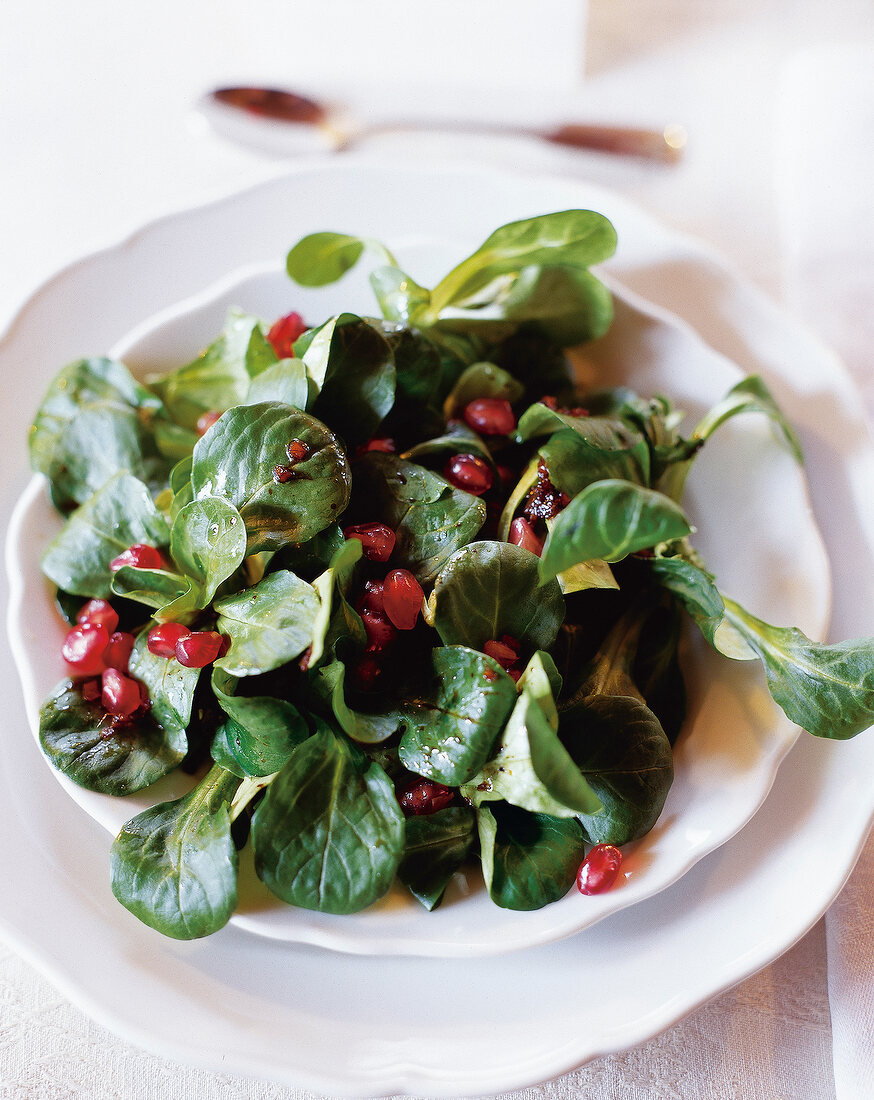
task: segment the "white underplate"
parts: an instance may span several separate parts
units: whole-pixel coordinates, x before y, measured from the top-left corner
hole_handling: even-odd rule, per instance
[[[257,934],[357,953],[440,955],[489,955],[541,944],[576,932],[665,888],[743,826],[765,798],[778,766],[799,732],[770,700],[758,662],[738,664],[717,655],[690,628],[685,657],[690,697],[689,719],[675,749],[675,780],[659,822],[645,838],[627,848],[620,888],[586,899],[573,889],[560,901],[533,913],[500,909],[490,901],[478,870],[456,876],[441,906],[429,914],[399,885],[382,902],[350,917],[294,909],[274,898],[258,880],[244,857],[240,905],[232,921]],[[725,591],[765,621],[800,627],[813,638],[825,635],[831,578],[800,467],[764,417],[747,415],[730,420],[697,456],[683,501],[697,532],[693,542]],[[281,254],[276,263],[237,272],[140,326],[109,351],[140,376],[190,361],[217,336],[230,309],[239,308],[270,321],[293,306],[314,324],[342,311],[371,312],[376,308],[363,265],[338,285],[306,292],[290,283]],[[616,287],[616,317],[608,337],[589,346],[579,367],[588,386],[627,384],[646,397],[665,392],[688,415],[687,430],[743,376],[738,369],[670,315],[629,296]],[[13,598],[10,623],[34,734],[38,737],[38,706],[65,673],[59,651],[65,630],[38,565],[43,550],[62,523],[49,503],[45,483],[36,477],[25,493],[9,533]],[[76,802],[115,835],[137,811],[190,789],[191,778],[180,773],[138,794],[119,799],[85,790],[53,770]],[[431,286],[476,245],[391,239],[385,242],[416,281]]]
[[[0,755],[0,873],[7,887],[0,895],[0,930],[68,995],[105,1024],[140,1044],[187,1062],[347,1095],[406,1092],[430,1095],[488,1094],[541,1081],[603,1053],[637,1044],[664,1029],[702,1001],[766,964],[800,938],[833,899],[856,859],[874,814],[874,741],[868,734],[838,745],[802,736],[791,750],[764,805],[745,828],[657,897],[642,902],[563,942],[477,963],[471,960],[352,956],[250,936],[233,927],[197,944],[170,943],[141,925],[114,902],[107,883],[108,834],[85,814],[73,812],[29,734],[12,667],[6,666],[5,752]],[[392,170],[353,161],[309,168],[217,205],[155,225],[130,242],[63,273],[30,302],[0,349],[0,375],[21,397],[4,412],[4,429],[22,431],[57,364],[98,347],[110,347],[142,317],[193,293],[217,270],[233,271],[248,260],[267,261],[330,207],[325,223],[390,239],[418,226],[459,239],[480,239],[501,220],[574,205],[593,205],[613,218],[625,243],[610,269],[641,294],[679,312],[715,346],[748,369],[763,372],[803,434],[814,500],[836,575],[832,634],[845,637],[869,632],[874,616],[874,592],[856,582],[874,571],[874,523],[867,494],[874,475],[874,460],[852,387],[834,360],[792,322],[694,243],[671,234],[619,198],[587,186],[484,172]],[[126,315],[110,319],[81,307],[122,283],[132,294]],[[153,282],[154,265],[183,230],[189,248]],[[25,390],[19,374],[24,361],[32,373]]]

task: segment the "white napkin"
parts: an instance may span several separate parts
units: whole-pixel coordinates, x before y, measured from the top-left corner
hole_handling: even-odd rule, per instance
[[[859,387],[869,413],[869,423],[874,423],[874,100],[874,39],[820,47],[796,56],[784,74],[778,121],[781,141],[777,187],[782,220],[785,285],[789,305],[840,354]],[[826,916],[829,1001],[832,1021],[835,1088],[838,1100],[870,1100],[874,1095],[874,841],[871,837],[850,880]],[[860,625],[860,632],[874,633],[874,622]]]

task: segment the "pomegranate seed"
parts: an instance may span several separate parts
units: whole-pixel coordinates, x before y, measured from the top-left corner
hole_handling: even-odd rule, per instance
[[[82,682],[81,689],[82,698],[88,702],[95,702],[100,699],[102,691],[101,680],[97,678],[93,678]]]
[[[177,643],[191,633],[189,628],[180,623],[168,622],[153,627],[149,632],[147,640],[147,649],[154,655],[165,658],[175,657]]]
[[[543,541],[537,536],[528,520],[522,517],[518,517],[511,522],[509,534],[509,542],[529,551],[538,556],[542,555]]]
[[[522,675],[523,670],[516,668],[510,668],[506,669],[507,673],[514,682],[518,682]]]
[[[374,437],[358,447],[356,453],[360,455],[373,451],[382,453],[395,454],[397,449],[395,439],[388,437]]]
[[[101,704],[108,714],[118,717],[128,717],[141,707],[140,685],[136,681],[114,668],[109,668],[104,671],[102,678]]]
[[[210,427],[218,421],[222,414],[221,410],[212,410],[202,413],[196,423],[195,429],[198,436],[202,436],[208,431]]]
[[[518,659],[518,652],[502,641],[490,640],[485,642],[483,648],[483,652],[487,655],[492,658],[506,670],[510,668]]]
[[[494,480],[492,470],[484,460],[471,454],[458,454],[451,457],[444,468],[443,475],[446,480],[455,487],[477,496],[481,495],[490,489]]]
[[[115,669],[123,673],[128,673],[129,660],[135,641],[134,635],[129,633],[116,631],[110,636],[108,645],[104,654],[104,660],[107,667]]]
[[[224,640],[221,634],[215,631],[194,631],[176,641],[175,655],[180,664],[189,668],[202,668],[208,665],[218,658],[222,651]]]
[[[540,403],[544,404],[548,409],[555,411],[558,409],[558,403],[556,397],[552,395],[545,395],[540,398]]]
[[[111,561],[109,568],[114,572],[125,566],[131,566],[143,569],[163,569],[164,561],[159,550],[152,546],[144,544],[135,544]]]
[[[77,614],[77,623],[90,623],[104,626],[110,635],[117,629],[119,620],[118,614],[107,601],[100,599],[91,599],[84,604]]]
[[[621,851],[613,845],[601,843],[594,846],[583,861],[577,873],[577,886],[582,894],[591,895],[604,892],[612,886],[618,877],[623,858]]]
[[[464,419],[468,426],[478,432],[485,435],[505,435],[514,430],[516,426],[516,419],[511,406],[509,402],[503,399],[495,398],[480,398],[472,401],[466,406],[463,412]]]
[[[454,793],[450,788],[423,777],[419,777],[407,784],[398,794],[398,802],[404,812],[408,815],[425,815],[432,814],[444,808],[453,801]]]
[[[514,484],[517,476],[512,468],[503,464],[497,464],[497,470],[498,478],[500,486],[504,488],[508,488]]]
[[[283,464],[284,465],[276,465],[273,470],[273,480],[280,484],[284,484],[299,477],[292,466]]]
[[[290,463],[295,464],[304,460],[310,455],[310,449],[308,445],[301,440],[294,438],[286,445],[286,452]]]
[[[487,681],[492,682],[498,679],[498,673],[489,667],[484,670],[484,677]]]
[[[344,531],[344,536],[347,540],[353,538],[357,539],[362,542],[364,557],[373,561],[384,562],[388,560],[394,548],[396,537],[395,532],[385,524],[379,523],[370,523],[347,527]]]
[[[367,580],[364,589],[356,604],[356,608],[359,612],[368,611],[380,616],[384,616],[384,586],[382,581],[376,580]]]
[[[381,675],[382,669],[377,659],[371,655],[365,655],[352,666],[351,673],[355,686],[362,690],[370,690]]]
[[[86,622],[70,629],[66,635],[62,648],[62,655],[70,670],[75,676],[91,677],[102,673],[105,667],[104,654],[109,642],[109,634],[105,626]]]
[[[369,611],[365,611],[361,616],[367,638],[366,653],[380,652],[385,649],[395,640],[397,632],[395,627],[388,619]]]
[[[384,582],[383,594],[385,611],[394,626],[401,630],[409,630],[414,628],[422,607],[424,596],[422,588],[412,573],[405,569],[397,569],[388,573]]]
[[[291,312],[278,319],[270,328],[267,337],[277,356],[281,359],[293,357],[293,345],[308,327],[298,312]]]

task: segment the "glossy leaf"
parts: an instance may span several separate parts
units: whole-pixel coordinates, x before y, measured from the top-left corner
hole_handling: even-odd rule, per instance
[[[112,846],[110,858],[112,892],[118,900],[141,921],[165,935],[182,940],[199,938],[215,932],[227,923],[237,904],[237,853],[231,835],[229,804],[239,780],[216,766],[190,793],[177,800],[158,804],[126,822]]]
[[[388,263],[394,262],[392,256],[376,242],[355,236],[333,232],[319,232],[304,236],[287,254],[286,267],[289,276],[300,285],[312,287],[322,286],[336,281],[357,263],[366,247],[372,249]]]
[[[577,869],[585,854],[585,838],[578,821],[573,818],[558,819],[545,814],[530,813],[505,803],[495,803],[477,808],[477,818],[484,877],[491,900],[503,908],[526,911],[539,909],[562,898],[573,885]]]
[[[235,676],[257,675],[278,667],[299,656],[312,642],[314,628],[320,605],[319,598],[313,587],[289,571],[270,573],[254,586],[214,601],[217,614],[216,630],[230,639],[230,649],[216,662],[216,666]]]
[[[248,535],[247,553],[277,549],[288,543],[304,543],[340,517],[349,499],[350,475],[346,457],[334,434],[312,416],[285,405],[269,402],[230,409],[195,446],[191,477],[195,498],[222,497],[235,507],[243,518]],[[294,477],[282,485],[274,479],[275,468],[289,462],[286,448],[291,440],[299,440],[308,448],[309,456],[294,465]]]
[[[243,520],[236,508],[228,501],[220,497],[203,496],[187,505],[178,514],[171,529],[170,550],[174,561],[186,576],[194,580],[199,588],[198,607],[205,608],[211,602],[218,587],[233,574],[242,563],[246,551],[247,535]]]
[[[482,768],[515,703],[516,691],[513,681],[494,660],[482,653],[460,646],[449,646],[432,650],[430,679],[423,691],[404,705],[400,758],[408,770],[447,785],[459,785],[467,782]]]
[[[310,735],[307,723],[296,707],[286,700],[269,695],[249,695],[236,693],[246,682],[226,674],[220,669],[213,669],[212,686],[217,701],[228,719],[216,731],[211,747],[211,754],[214,760],[227,770],[241,777],[272,775],[283,767],[296,747]]]
[[[256,871],[271,891],[290,904],[330,913],[353,913],[365,908],[385,895],[393,881],[404,849],[404,819],[397,802],[393,786],[384,771],[324,725],[293,752],[290,761],[271,784],[253,816],[252,833]]]
[[[89,703],[83,699],[80,686],[66,679],[59,684],[40,710],[39,736],[42,748],[54,766],[75,783],[90,790],[112,795],[127,795],[147,787],[178,767],[188,749],[184,726],[169,722],[166,727],[158,724],[159,714],[154,711],[121,727],[115,733],[100,703]]]
[[[609,479],[590,484],[552,521],[540,561],[540,578],[544,582],[576,564],[594,559],[616,562],[630,554],[689,534],[692,528],[679,506],[675,502],[659,493],[621,480]]]
[[[408,568],[423,585],[433,580],[455,551],[469,542],[476,536],[486,517],[485,504],[478,498],[453,487],[440,476],[423,467],[391,455],[372,452],[356,462],[354,506],[366,510],[368,521],[383,521],[396,532],[396,542],[391,561],[392,566]]]
[[[112,573],[109,567],[112,560],[134,544],[163,545],[169,540],[169,533],[165,520],[157,510],[145,485],[129,474],[119,473],[72,513],[61,531],[50,543],[42,559],[43,572],[60,588],[75,595],[107,598],[111,591]]]
[[[129,661],[130,674],[147,686],[151,703],[151,713],[159,723],[169,729],[175,726],[185,729],[191,720],[194,695],[202,669],[184,667],[174,657],[164,658],[151,653],[148,648],[148,631],[144,630],[137,636]]]
[[[461,644],[480,650],[488,640],[501,639],[506,633],[531,649],[548,650],[554,643],[565,614],[565,604],[558,582],[552,580],[538,588],[538,559],[533,554],[512,544],[482,541],[458,550],[438,577],[429,601],[430,617],[443,642],[448,645]]]
[[[243,404],[256,404],[268,401],[283,403],[303,410],[307,408],[310,392],[310,388],[305,365],[300,359],[282,359],[267,367],[250,381]]]

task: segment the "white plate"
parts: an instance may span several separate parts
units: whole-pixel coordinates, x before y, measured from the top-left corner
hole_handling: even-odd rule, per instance
[[[675,780],[658,824],[646,837],[626,850],[621,887],[585,900],[573,889],[560,901],[533,913],[505,910],[491,903],[478,871],[457,876],[440,907],[429,914],[400,886],[381,902],[356,916],[337,916],[293,908],[278,901],[258,882],[246,859],[241,900],[233,922],[262,936],[360,953],[440,955],[490,955],[545,943],[574,933],[665,888],[744,825],[766,797],[776,770],[799,732],[769,698],[758,662],[739,665],[717,655],[690,629],[685,662],[690,696],[689,718],[675,749]],[[693,542],[725,590],[764,620],[802,628],[809,636],[824,636],[831,578],[800,468],[765,418],[745,415],[725,424],[695,461],[683,502],[698,533]],[[363,265],[340,284],[316,291],[294,287],[284,272],[284,246],[275,263],[235,273],[143,325],[108,350],[140,376],[191,361],[219,332],[231,307],[272,320],[293,306],[314,324],[345,310],[371,312],[376,308]],[[588,347],[579,368],[589,386],[626,384],[647,397],[663,392],[688,413],[688,429],[743,376],[736,367],[705,344],[690,328],[616,288],[616,318],[608,336]],[[11,526],[9,543],[13,596],[10,621],[34,735],[38,737],[38,706],[65,673],[59,652],[64,631],[38,564],[49,538],[61,525],[40,478],[27,489]],[[64,780],[71,797],[115,836],[135,812],[190,789],[191,778],[177,774],[153,789],[122,799],[96,794]],[[415,280],[429,286],[480,243],[413,242],[390,238],[385,242]],[[182,248],[183,222],[175,249]]]
[[[764,805],[744,830],[657,897],[628,908],[572,939],[476,965],[469,960],[352,957],[246,935],[233,928],[193,945],[170,943],[133,920],[112,899],[105,874],[109,836],[84,814],[70,814],[68,799],[51,777],[25,727],[24,707],[14,691],[6,693],[6,747],[0,759],[0,872],[7,887],[0,896],[0,930],[74,1000],[115,1031],[153,1050],[201,1065],[341,1094],[487,1094],[542,1081],[598,1055],[645,1041],[707,998],[765,965],[798,939],[828,906],[854,863],[874,813],[874,741],[869,734],[838,745],[803,736],[789,754]],[[856,582],[874,570],[874,522],[866,494],[874,476],[874,459],[851,384],[830,356],[771,305],[694,243],[671,234],[613,195],[580,184],[459,170],[422,174],[351,162],[309,169],[183,218],[191,248],[160,282],[141,287],[154,311],[194,291],[220,262],[234,270],[254,245],[266,259],[327,201],[348,215],[346,228],[359,228],[365,214],[373,235],[387,237],[426,220],[446,235],[483,237],[495,223],[544,210],[588,203],[613,217],[626,241],[612,269],[639,293],[681,313],[713,344],[748,370],[762,370],[803,433],[814,499],[837,575],[832,632],[844,637],[867,632],[874,617],[874,592]],[[121,280],[134,290],[179,229],[173,218],[116,250],[62,274],[30,303],[0,350],[0,370],[11,401],[4,412],[3,429],[22,432],[56,363],[113,343],[138,320],[138,310],[112,324],[92,309],[82,321],[81,306]],[[389,191],[397,211],[372,211],[367,196]],[[246,234],[224,234],[229,216],[246,225]],[[22,379],[18,364],[31,362],[33,379]],[[15,676],[5,652],[6,684]]]

